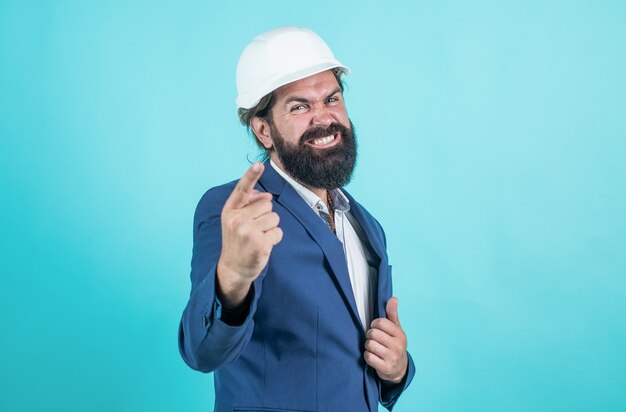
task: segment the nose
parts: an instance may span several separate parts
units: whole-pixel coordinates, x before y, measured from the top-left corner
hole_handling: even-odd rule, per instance
[[[333,123],[333,119],[332,115],[326,106],[322,104],[318,104],[313,107],[313,115],[311,121],[312,126],[321,127],[328,127]]]

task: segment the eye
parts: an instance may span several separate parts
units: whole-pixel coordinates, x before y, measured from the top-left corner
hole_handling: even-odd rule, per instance
[[[338,96],[334,95],[335,96],[332,96],[327,99],[327,103],[334,103],[339,101],[340,100]]]
[[[300,104],[298,105],[292,106],[290,110],[291,112],[302,111],[306,109],[306,105]]]

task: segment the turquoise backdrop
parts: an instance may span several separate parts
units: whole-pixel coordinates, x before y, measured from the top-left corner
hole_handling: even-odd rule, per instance
[[[626,1],[417,1],[213,2],[0,0],[0,306],[0,411],[209,411],[213,401],[212,376],[191,371],[178,356],[177,325],[189,291],[192,214],[205,189],[239,177],[257,152],[235,114],[235,67],[240,51],[256,33],[287,24],[307,26],[320,33],[354,73],[348,77],[347,105],[360,139],[360,159],[350,190],[381,222],[386,229],[401,317],[417,367],[416,377],[395,411],[625,411],[626,399]]]

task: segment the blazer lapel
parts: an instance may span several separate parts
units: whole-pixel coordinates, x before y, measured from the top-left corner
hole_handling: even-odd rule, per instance
[[[331,268],[331,273],[351,312],[354,321],[361,327],[360,319],[357,310],[344,253],[343,245],[320,218],[306,203],[300,196],[273,168],[267,161],[264,172],[259,181],[260,185],[269,192],[277,196],[275,200],[288,210],[303,226],[322,250]]]
[[[376,295],[377,299],[375,307],[376,312],[373,318],[386,317],[386,313],[385,306],[391,292],[389,287],[390,283],[390,276],[388,262],[386,258],[386,249],[382,235],[381,229],[378,229],[373,219],[364,209],[361,205],[356,202],[352,196],[344,190],[344,193],[350,202],[350,209],[355,219],[360,226],[366,237],[371,247],[378,257],[379,261],[377,287]]]

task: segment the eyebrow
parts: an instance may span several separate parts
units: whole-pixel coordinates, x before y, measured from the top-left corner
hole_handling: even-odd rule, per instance
[[[283,105],[284,106],[285,106],[292,102],[295,102],[310,103],[310,100],[304,97],[296,96],[292,96],[287,98]],[[342,91],[341,90],[341,89],[342,88],[338,87],[334,89],[324,98],[326,99]]]

